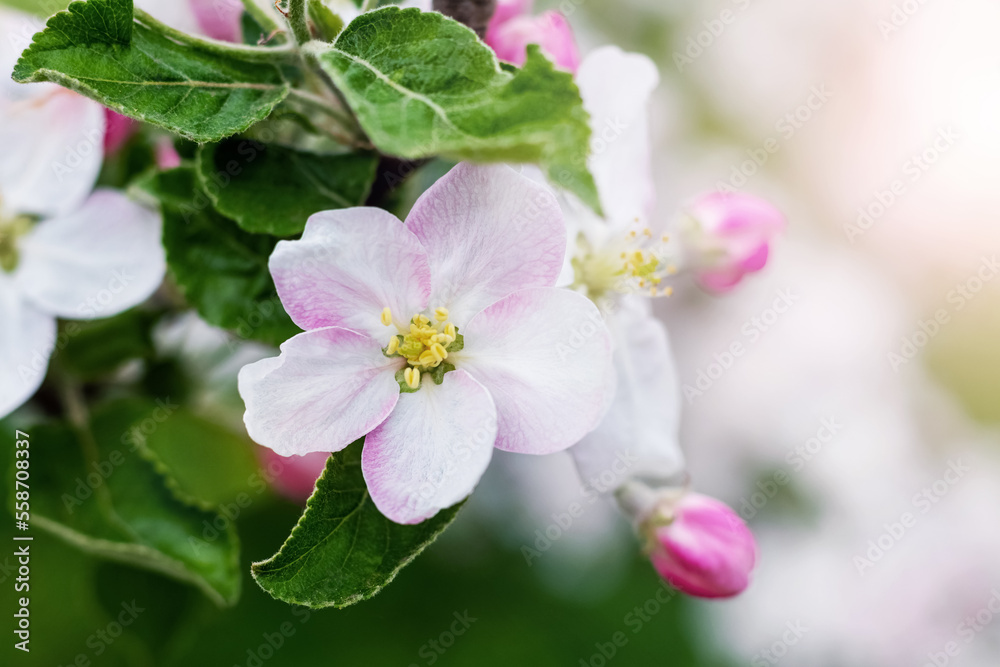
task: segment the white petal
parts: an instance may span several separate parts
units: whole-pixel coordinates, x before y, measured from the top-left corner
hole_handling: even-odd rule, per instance
[[[497,430],[496,409],[488,391],[467,373],[461,369],[446,373],[441,386],[427,380],[417,392],[401,394],[396,408],[386,421],[367,436],[362,455],[362,469],[372,500],[382,513],[395,522],[406,524],[418,523],[466,498],[472,491],[489,464]]]
[[[347,209],[321,212],[310,217],[300,240],[279,242],[269,261],[269,266],[282,302],[294,322],[305,330],[331,326],[344,327],[369,334],[386,344],[389,336],[396,333],[396,328],[387,328],[380,320],[383,309],[389,307],[396,323],[401,326],[426,308],[431,288],[431,276],[425,251],[417,238],[392,214],[377,208],[358,207]]]
[[[41,308],[60,317],[74,319],[90,319],[111,316],[132,307],[148,298],[162,282],[165,271],[165,259],[161,241],[161,220],[159,214],[136,203],[115,190],[98,190],[76,211],[66,216],[42,221],[25,236],[20,245],[20,263],[15,273],[19,288]]]
[[[31,397],[42,383],[56,340],[56,319],[39,310],[24,299],[10,277],[0,271],[0,351],[0,418],[5,417]]]
[[[486,166],[460,163],[440,179],[418,199],[406,220],[406,225],[422,242],[428,253],[433,285],[430,306],[449,308],[452,321],[461,327],[483,308],[516,290],[528,287],[548,287],[554,285],[562,266],[566,248],[565,228],[561,211],[551,190],[504,165]]]
[[[20,99],[34,96],[44,91],[55,90],[59,88],[56,84],[43,83],[26,85],[16,83],[10,76],[23,51],[31,45],[34,34],[44,29],[44,21],[34,16],[0,5],[0,105]]]
[[[518,291],[485,309],[471,320],[465,331],[465,349],[453,355],[455,365],[466,370],[488,389],[497,407],[498,420],[497,448],[520,453],[547,454],[568,448],[597,426],[610,404],[614,391],[611,336],[600,313],[591,301],[571,290],[556,288],[530,288]]]
[[[570,450],[582,479],[592,487],[604,491],[612,491],[629,477],[639,477],[661,482],[666,481],[684,469],[684,458],[678,442],[681,401],[680,381],[670,349],[666,329],[649,311],[648,300],[637,297],[622,298],[620,310],[607,319],[615,341],[615,366],[618,376],[615,400],[601,424]]]
[[[655,192],[652,177],[647,105],[652,92],[658,83],[659,77],[655,64],[646,56],[624,52],[613,45],[594,50],[583,60],[576,78],[586,110],[590,113],[592,133],[590,167],[595,179],[605,215],[609,221],[618,225],[627,224],[636,218],[647,220],[654,204]]]
[[[89,194],[94,185],[102,164],[105,127],[105,111],[101,105],[73,92],[58,87],[36,84],[20,85],[26,92],[17,91],[17,97],[0,99],[0,146],[4,147],[0,159],[0,212],[9,216],[16,213],[50,216],[65,214],[77,208]],[[0,93],[9,93],[5,87]]]
[[[400,360],[386,358],[382,353],[380,343],[365,335],[350,330],[333,327],[306,332],[295,336],[281,345],[281,355],[242,367],[238,379],[239,391],[246,405],[244,420],[251,439],[284,456],[339,451],[380,424],[394,408],[399,396],[399,386],[393,375],[401,364]]]

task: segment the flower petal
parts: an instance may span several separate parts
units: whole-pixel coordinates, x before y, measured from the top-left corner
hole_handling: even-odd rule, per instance
[[[584,481],[605,491],[612,491],[629,477],[637,477],[664,482],[684,469],[684,458],[678,442],[681,399],[679,378],[669,346],[666,328],[650,313],[649,300],[637,297],[624,297],[618,311],[607,318],[615,343],[615,366],[617,374],[617,389],[614,402],[600,425],[569,450]]]
[[[610,222],[620,225],[629,224],[636,218],[647,220],[656,201],[652,176],[648,116],[649,99],[659,80],[657,68],[649,58],[640,54],[626,53],[613,45],[593,50],[582,62],[576,77],[585,108],[591,116],[592,140],[592,155],[589,165],[595,179],[605,215]]]
[[[0,418],[5,417],[31,397],[42,383],[56,340],[56,318],[41,311],[24,299],[10,277],[0,271],[0,320],[3,324],[0,328]]]
[[[489,463],[497,431],[497,413],[492,399],[486,389],[466,372],[460,369],[446,374],[440,386],[428,381],[417,392],[401,394],[396,408],[390,416],[366,438],[362,454],[362,470],[373,501],[383,515],[398,523],[407,524],[418,523],[435,515],[440,510],[451,506],[470,495]]]
[[[554,288],[530,288],[516,292],[486,308],[472,319],[465,330],[465,349],[455,354],[455,365],[466,370],[488,389],[497,407],[498,429],[496,447],[512,452],[542,454],[564,450],[577,442],[600,423],[613,397],[615,377],[613,368],[611,335],[599,311],[591,301],[570,290]]]
[[[485,166],[461,163],[440,179],[418,199],[406,221],[406,226],[420,239],[428,253],[433,281],[433,289],[430,302],[433,307],[447,307],[451,313],[451,320],[461,327],[483,308],[518,289],[553,286],[561,270],[566,246],[565,227],[558,203],[550,190],[504,165]]]
[[[385,343],[392,332],[379,321],[383,309],[389,307],[397,324],[402,325],[427,307],[431,286],[431,275],[426,254],[418,239],[392,214],[378,208],[358,207],[348,209],[320,212],[310,217],[300,240],[279,242],[271,256],[269,266],[282,302],[294,322],[305,330],[332,326],[343,327],[366,333]]]
[[[98,190],[73,214],[40,222],[22,240],[20,250],[21,259],[15,274],[19,288],[41,308],[60,317],[76,319],[89,319],[113,315],[134,306],[148,298],[162,282],[166,265],[161,241],[161,220],[159,214],[132,201],[118,191]]]
[[[18,101],[0,100],[0,143],[4,152],[0,162],[0,193],[2,212],[6,214],[33,214],[45,217],[66,214],[78,208],[93,188],[102,163],[105,128],[105,112],[101,105],[70,91],[46,87],[36,89],[36,94]]]
[[[399,395],[399,386],[394,377],[401,361],[385,357],[378,342],[363,334],[340,328],[333,327],[300,333],[282,344],[280,356],[262,360],[243,367],[238,376],[239,391],[246,405],[244,420],[250,438],[284,456],[338,451],[368,433],[386,418],[396,405]]]

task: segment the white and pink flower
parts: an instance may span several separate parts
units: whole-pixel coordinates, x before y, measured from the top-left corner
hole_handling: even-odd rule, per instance
[[[244,420],[252,439],[284,456],[337,451],[365,436],[361,467],[373,501],[382,513],[398,523],[417,523],[469,496],[487,466],[494,447],[511,452],[545,454],[567,449],[599,424],[615,392],[610,335],[596,307],[580,294],[554,287],[565,253],[565,228],[558,204],[549,190],[506,167],[460,164],[421,195],[403,225],[385,210],[361,207],[313,214],[300,240],[279,242],[269,263],[280,298],[291,318],[306,331],[282,344],[280,355],[242,368],[238,383],[247,408]]]
[[[91,319],[113,315],[144,301],[161,283],[166,267],[160,240],[160,215],[133,202],[117,191],[102,189],[92,192],[104,156],[105,118],[103,106],[53,84],[16,85],[5,75],[0,83],[0,245],[0,401],[0,418],[23,404],[39,388],[56,343],[56,318]],[[41,29],[37,21],[16,13],[0,10],[0,32],[11,39],[0,40],[0,69],[9,74],[24,44],[19,38]]]

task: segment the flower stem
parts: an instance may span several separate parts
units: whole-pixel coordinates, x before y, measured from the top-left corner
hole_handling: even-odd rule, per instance
[[[164,24],[138,7],[134,7],[134,18],[141,24],[154,29],[158,32],[181,44],[194,47],[213,54],[230,56],[246,62],[261,63],[290,62],[296,62],[299,56],[296,48],[292,45],[286,45],[275,47],[260,47],[237,44],[193,36]]]
[[[303,45],[312,39],[308,23],[307,8],[307,0],[288,0],[287,20],[295,40],[300,46]]]

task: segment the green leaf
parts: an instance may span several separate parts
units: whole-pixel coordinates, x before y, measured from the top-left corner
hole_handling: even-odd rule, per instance
[[[137,438],[132,437],[133,429],[150,429],[171,418],[170,403],[129,399],[103,406],[94,412],[91,422],[92,439],[63,424],[45,424],[29,429],[32,445],[31,469],[32,473],[31,522],[89,553],[152,570],[195,585],[219,605],[233,605],[240,595],[239,544],[231,522],[217,514],[199,508],[180,499],[158,468],[163,468]]]
[[[13,78],[20,83],[51,81],[81,93],[125,115],[157,125],[199,142],[214,141],[244,130],[267,117],[273,108],[288,95],[289,89],[278,68],[271,64],[247,62],[235,56],[167,38],[159,23],[133,21],[133,0],[91,0],[71,3],[67,10],[53,15],[15,66]]]
[[[373,596],[383,588],[454,520],[461,504],[443,510],[430,519],[415,525],[398,525],[382,515],[370,499],[361,470],[362,441],[358,441],[340,452],[332,454],[302,517],[278,553],[268,560],[253,564],[253,575],[260,586],[277,599],[314,608],[347,606]]]
[[[248,233],[214,210],[208,196],[199,188],[193,167],[181,167],[145,177],[136,187],[160,200],[164,218],[163,239],[170,271],[186,298],[207,322],[232,331],[239,337],[277,344],[301,332],[293,323],[283,308],[268,270],[268,260],[277,240],[272,236]]]
[[[325,41],[332,41],[336,36],[344,28],[344,23],[343,19],[324,4],[323,0],[308,0],[308,14],[311,21],[320,35],[320,38]]]
[[[62,329],[66,342],[58,357],[62,367],[81,379],[92,380],[112,372],[130,360],[153,357],[152,328],[156,320],[155,314],[142,310],[132,309],[111,318],[87,322],[69,322],[64,324]]]
[[[511,73],[500,66],[495,55],[470,29],[440,14],[396,7],[386,7],[357,16],[338,36],[332,45],[313,42],[306,46],[343,93],[369,138],[384,153],[411,159],[440,155],[479,161],[501,161],[540,164],[552,181],[576,194],[596,211],[600,210],[596,187],[586,165],[590,136],[589,119],[571,74],[558,70],[532,45],[523,68]]]
[[[374,179],[378,158],[374,153],[349,153],[334,155],[322,155],[271,144],[265,144],[246,139],[233,139],[201,147],[197,160],[198,177],[202,188],[212,200],[217,211],[234,220],[246,231],[284,236],[300,234],[308,217],[319,211],[363,205]]]

